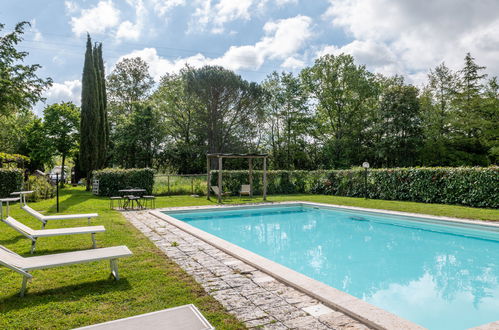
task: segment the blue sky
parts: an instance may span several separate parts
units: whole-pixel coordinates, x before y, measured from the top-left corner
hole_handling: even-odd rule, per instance
[[[86,32],[90,33],[94,41],[103,42],[106,66],[108,73],[122,57],[141,56],[149,63],[151,73],[156,80],[166,72],[174,72],[187,63],[194,66],[209,64],[224,65],[251,81],[261,81],[273,70],[298,72],[305,66],[311,65],[318,56],[328,53],[348,53],[353,55],[359,64],[365,64],[372,71],[389,75],[400,74],[416,85],[424,83],[428,70],[445,61],[453,70],[460,67],[466,52],[470,51],[480,64],[487,66],[489,75],[499,74],[499,14],[499,1],[493,0],[435,0],[431,1],[403,0],[145,0],[113,0],[55,1],[1,0],[0,21],[7,25],[3,32],[10,31],[17,22],[24,20],[32,22],[32,28],[26,35],[21,48],[30,52],[27,62],[41,64],[40,76],[51,76],[55,82],[53,87],[45,93],[48,102],[72,101],[79,105],[80,87]],[[44,106],[38,104],[37,112]]]

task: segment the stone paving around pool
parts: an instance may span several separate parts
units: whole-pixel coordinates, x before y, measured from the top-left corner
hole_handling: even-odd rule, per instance
[[[150,239],[170,258],[191,275],[203,286],[207,293],[214,297],[231,313],[244,323],[248,328],[269,329],[354,329],[363,330],[369,328],[339,311],[327,307],[315,299],[288,286],[247,264],[170,224],[150,214],[146,211],[122,212],[130,222]]]

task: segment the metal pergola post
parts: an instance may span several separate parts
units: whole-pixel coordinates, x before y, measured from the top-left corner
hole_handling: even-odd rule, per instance
[[[218,157],[218,203],[221,203],[222,199],[222,166],[223,159],[222,157]]]

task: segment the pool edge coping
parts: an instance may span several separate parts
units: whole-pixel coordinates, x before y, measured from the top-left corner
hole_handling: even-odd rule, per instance
[[[364,301],[347,293],[325,284],[252,252],[163,213],[165,211],[173,211],[230,208],[241,208],[268,205],[299,204],[357,210],[397,215],[428,218],[453,222],[480,224],[499,228],[499,225],[479,220],[463,219],[447,217],[433,216],[423,214],[344,206],[331,204],[300,201],[286,201],[284,202],[271,202],[244,204],[214,205],[162,208],[151,211],[149,213],[202,240],[270,275],[292,287],[309,295],[327,305],[342,312],[375,329],[425,329],[424,327]]]

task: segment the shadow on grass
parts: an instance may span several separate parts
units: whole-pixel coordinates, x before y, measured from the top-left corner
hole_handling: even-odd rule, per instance
[[[115,281],[111,274],[108,279],[88,282],[50,289],[38,292],[30,293],[29,283],[24,297],[20,297],[18,291],[15,295],[11,295],[0,301],[0,312],[4,313],[13,310],[17,310],[27,308],[32,308],[38,305],[43,305],[49,303],[69,301],[74,301],[84,297],[101,295],[121,291],[126,291],[132,288],[132,287],[126,278],[122,278],[118,281]],[[21,286],[21,279],[19,282],[19,290]]]
[[[86,195],[78,191],[71,190],[67,190],[60,193],[59,213],[66,211],[71,207],[73,207],[81,203],[86,202],[89,200],[88,195]],[[57,206],[55,198],[54,200],[54,204],[46,211],[49,213],[57,213]],[[70,195],[70,197],[65,199],[61,201],[61,197],[67,196],[65,195]]]
[[[16,243],[21,240],[26,239],[26,237],[22,235],[18,235],[9,239],[0,240],[0,244],[3,245],[13,244]]]

